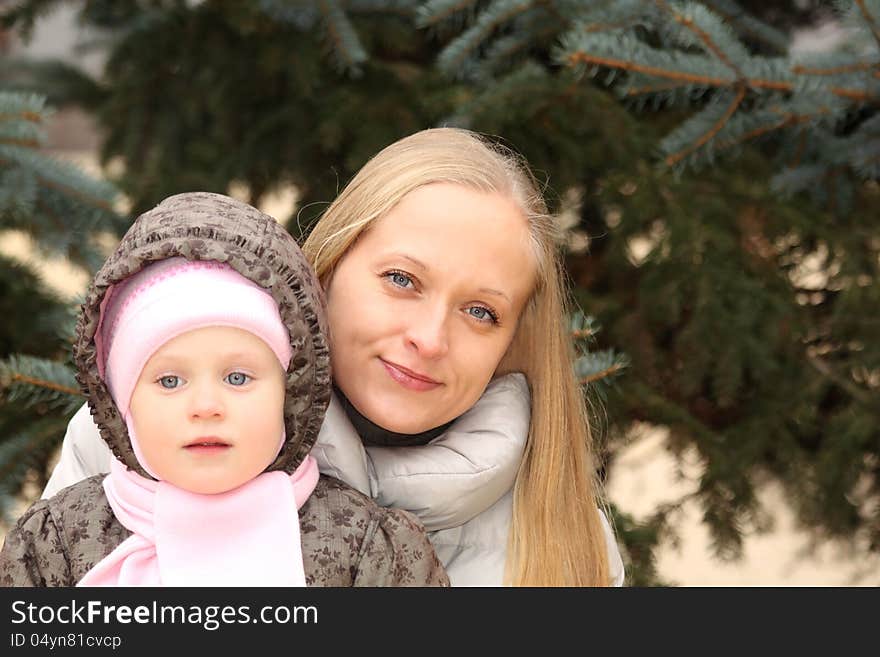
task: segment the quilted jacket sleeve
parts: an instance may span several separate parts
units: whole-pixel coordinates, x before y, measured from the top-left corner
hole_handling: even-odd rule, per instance
[[[426,534],[423,526],[414,515],[400,509],[379,509],[369,527],[361,548],[354,585],[391,587],[408,586],[422,587],[433,586],[449,586],[449,579]]]
[[[73,585],[68,560],[61,536],[50,512],[47,501],[41,500],[30,507],[6,536],[0,556],[0,585],[8,587],[52,587]]]

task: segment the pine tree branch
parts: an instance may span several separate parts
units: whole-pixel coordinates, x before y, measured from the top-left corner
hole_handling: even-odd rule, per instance
[[[439,13],[431,16],[422,17],[420,23],[420,27],[426,27],[443,21],[450,16],[474,4],[474,0],[462,0],[457,4],[451,5]]]
[[[609,367],[586,377],[581,378],[579,382],[582,386],[598,380],[605,378],[618,371],[624,367],[620,364],[616,363]]]
[[[60,192],[84,203],[110,212],[114,212],[112,205],[101,199],[89,196],[80,192],[75,189],[50,180],[42,176],[36,175],[37,179],[46,187]],[[14,163],[4,158],[0,157],[0,165],[12,166]]]
[[[776,30],[751,19],[742,12],[735,14],[728,10],[732,7],[719,6],[718,2],[704,0],[708,7],[726,22],[736,27],[737,32],[746,36],[750,36],[774,48],[781,54],[787,50],[787,38]]]
[[[39,176],[38,179],[47,187],[63,193],[76,199],[86,204],[90,204],[94,206],[109,212],[114,212],[112,205],[103,200],[86,195],[74,189],[44,178]]]
[[[683,82],[669,82],[665,83],[659,83],[655,85],[648,85],[640,87],[632,87],[625,92],[625,96],[635,96],[645,94],[650,94],[673,90],[683,86]]]
[[[675,21],[684,26],[695,34],[718,59],[729,68],[741,79],[745,77],[742,72],[713,41],[708,33],[695,24],[691,18],[681,15],[670,8],[664,0],[658,0],[658,4],[665,8],[672,13]]]
[[[525,50],[533,46],[534,43],[540,43],[556,35],[558,31],[557,26],[552,26],[531,34],[529,39],[520,40],[507,47],[498,49],[493,49],[492,54],[492,58],[499,61],[504,60],[508,60],[521,51]]]
[[[735,98],[725,112],[712,127],[712,128],[701,137],[693,144],[688,147],[669,156],[665,160],[668,166],[672,166],[688,155],[701,147],[713,138],[727,123],[736,111],[744,99],[746,94],[746,86],[741,86]]]
[[[326,2],[321,1],[317,3],[325,19],[325,24],[331,39],[337,46],[338,51],[342,49],[342,41],[341,37],[335,29],[330,16],[333,8]]]
[[[795,65],[792,69],[793,73],[805,75],[835,75],[847,73],[877,69],[880,62],[860,62],[847,65],[827,68],[823,68],[809,67],[801,65]],[[874,72],[875,77],[880,75],[880,69]]]
[[[855,0],[855,4],[858,6],[859,10],[870,29],[876,41],[880,44],[880,25],[878,25],[877,21],[870,13],[865,5],[864,0]]]
[[[0,143],[15,146],[19,146],[29,148],[37,148],[41,145],[37,140],[33,139],[17,139],[11,138],[9,139],[0,139]]]
[[[847,392],[855,399],[876,413],[877,405],[876,400],[872,400],[870,396],[847,379],[836,372],[828,363],[817,357],[808,355],[807,360],[815,369]]]
[[[795,87],[795,83],[754,78],[741,80],[732,82],[725,78],[698,75],[641,64],[616,58],[596,56],[578,50],[568,55],[567,59],[570,65],[582,64],[589,64],[642,73],[670,80],[678,80],[686,84],[693,84],[723,88],[743,83],[749,87],[760,88],[784,92],[792,92]],[[835,95],[860,101],[880,101],[880,98],[862,90],[837,87],[832,87],[828,91]]]
[[[582,30],[586,33],[592,33],[624,29],[630,27],[632,23],[626,22],[619,23],[592,23],[584,26]]]
[[[333,0],[320,0],[317,4],[323,17],[328,36],[334,45],[334,53],[344,61],[345,68],[354,69],[367,58],[358,39],[357,35],[350,24],[344,10]]]
[[[81,396],[81,392],[76,389],[51,382],[46,380],[28,376],[17,373],[13,373],[10,378],[11,382],[18,382],[28,384],[37,387],[43,388],[76,396]]]
[[[827,187],[830,189],[834,189],[836,183],[838,178],[841,174],[845,174],[845,170],[841,167],[835,167],[829,169],[825,177],[827,181]],[[834,217],[838,212],[838,199],[836,195],[832,194],[829,199],[828,205],[830,214]]]
[[[789,166],[792,168],[799,166],[803,158],[807,145],[807,133],[805,130],[801,129],[798,141],[797,149],[792,158],[792,160]]]
[[[64,225],[60,217],[48,207],[42,199],[38,198],[35,205],[52,221],[59,230],[64,230]]]
[[[695,417],[691,411],[650,386],[632,378],[627,385],[629,396],[628,404],[636,412],[630,411],[631,415],[635,414],[640,419],[657,424],[677,425],[689,431],[697,440],[712,449],[724,448],[724,438]],[[641,411],[633,405],[640,403],[645,409]]]
[[[836,87],[833,87],[828,90],[833,94],[842,97],[864,102],[880,100],[880,97],[874,96],[865,91],[856,89]],[[757,79],[752,79],[747,81],[750,86],[785,92],[791,92],[794,88],[794,83],[789,83],[769,80]]]
[[[24,120],[36,123],[42,123],[42,117],[39,113],[27,111],[14,114],[4,113],[0,113],[0,121],[17,120]]]
[[[804,123],[808,123],[813,120],[813,116],[789,113],[785,113],[780,121],[774,124],[760,127],[741,135],[734,139],[730,139],[718,142],[715,146],[716,150],[723,150],[740,144],[777,130]],[[806,146],[806,144],[803,134],[799,150],[795,158],[798,163]],[[829,112],[823,108],[818,114],[826,114]]]
[[[677,80],[689,84],[700,84],[708,86],[720,87],[729,86],[730,82],[724,78],[699,75],[668,70],[663,68],[639,64],[625,60],[607,57],[594,56],[584,52],[573,52],[568,57],[568,62],[572,65],[583,63],[642,73],[668,79]]]
[[[489,36],[501,26],[530,11],[534,8],[536,0],[515,0],[508,5],[499,9],[496,3],[491,4],[487,9],[480,14],[476,22],[471,27],[445,47],[439,58],[440,65],[443,70],[451,72],[458,71],[467,58],[483,44]]]
[[[866,164],[871,163],[880,162],[880,155],[877,155],[873,157],[862,161]]]

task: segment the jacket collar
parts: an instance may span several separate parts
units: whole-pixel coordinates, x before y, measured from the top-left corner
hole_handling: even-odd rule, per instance
[[[527,382],[522,374],[512,373],[493,380],[476,404],[427,445],[402,447],[365,446],[345,412],[339,399],[333,394],[313,452],[322,473],[341,479],[361,492],[374,498],[382,506],[400,508],[415,513],[430,531],[459,526],[486,510],[512,488],[520,464],[528,433],[530,417],[530,399]]]

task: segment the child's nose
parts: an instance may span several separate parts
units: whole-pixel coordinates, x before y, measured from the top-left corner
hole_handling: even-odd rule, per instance
[[[222,417],[225,410],[223,402],[222,393],[219,386],[214,385],[210,383],[205,383],[194,387],[191,400],[190,409],[191,416],[195,418],[201,418]]]

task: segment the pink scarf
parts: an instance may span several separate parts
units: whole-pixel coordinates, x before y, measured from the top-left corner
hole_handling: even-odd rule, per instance
[[[108,501],[117,519],[133,534],[88,572],[77,586],[305,586],[298,512],[316,486],[319,474],[315,459],[309,455],[291,476],[279,471],[264,473],[236,489],[215,495],[191,493],[161,481],[151,481],[127,469],[122,463],[113,458],[110,474],[102,481]]]

